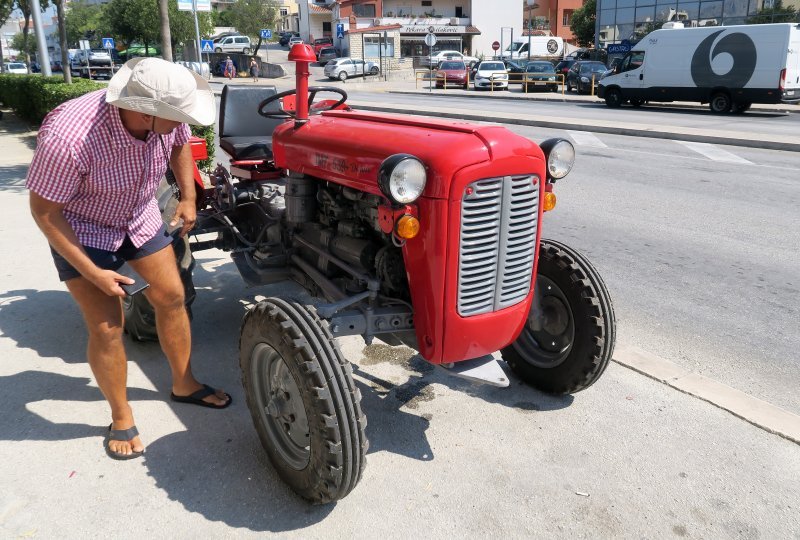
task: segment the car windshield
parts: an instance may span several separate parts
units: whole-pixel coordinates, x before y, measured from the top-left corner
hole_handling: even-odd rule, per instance
[[[105,49],[91,49],[91,53],[96,54],[100,53],[101,54],[106,54],[109,52]]]
[[[580,71],[582,73],[593,73],[604,72],[608,68],[603,64],[591,64],[587,65],[582,65]]]
[[[441,70],[466,70],[466,65],[462,62],[449,61],[441,63],[440,67]]]
[[[335,54],[335,49],[333,48],[323,48],[320,50],[320,54]]]
[[[479,70],[483,71],[488,70],[505,71],[505,65],[501,62],[486,62],[481,64]]]
[[[9,63],[8,65],[7,63],[7,68],[12,69],[26,69],[26,68],[25,64],[21,63]]]
[[[329,39],[325,38],[323,39],[317,39],[313,42],[316,44],[329,44],[333,42]]]
[[[539,73],[554,73],[555,70],[552,64],[548,62],[543,62],[541,63],[531,63],[526,66],[526,72]]]

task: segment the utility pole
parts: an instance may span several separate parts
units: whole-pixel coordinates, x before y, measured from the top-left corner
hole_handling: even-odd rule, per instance
[[[162,58],[169,62],[173,62],[173,58],[171,46],[171,36],[168,5],[168,0],[158,0],[160,20]]]
[[[69,58],[69,52],[67,46],[67,39],[65,21],[64,4],[66,0],[56,0],[59,34],[59,40],[61,51],[61,60],[63,77],[66,84],[72,84],[71,69]]]
[[[39,0],[30,0],[31,12],[33,18],[34,28],[38,46],[39,60],[42,76],[51,76],[50,61],[43,29],[41,14],[41,9]]]

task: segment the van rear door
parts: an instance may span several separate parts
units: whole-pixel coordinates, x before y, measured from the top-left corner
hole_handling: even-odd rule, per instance
[[[800,100],[800,29],[794,25],[790,28],[789,37],[789,44],[786,65],[786,69],[783,98],[787,100]]]

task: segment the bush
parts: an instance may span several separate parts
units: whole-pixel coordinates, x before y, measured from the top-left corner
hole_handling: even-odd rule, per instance
[[[48,113],[62,103],[96,90],[106,88],[106,86],[86,79],[76,78],[71,85],[65,84],[62,76],[45,77],[37,75],[0,74],[0,101],[6,106],[14,110],[19,117],[33,124],[39,125]],[[209,170],[213,163],[215,139],[214,127],[191,126],[192,134],[206,140],[209,158],[198,163],[198,167],[204,170]]]

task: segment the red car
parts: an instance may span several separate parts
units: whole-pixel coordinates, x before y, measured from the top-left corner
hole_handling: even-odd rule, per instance
[[[332,38],[320,38],[313,41],[313,47],[315,55],[319,55],[321,49],[328,47],[332,47],[333,43]]]
[[[444,88],[448,85],[456,85],[468,90],[469,85],[469,72],[466,64],[462,61],[443,61],[435,73],[437,88]]]

